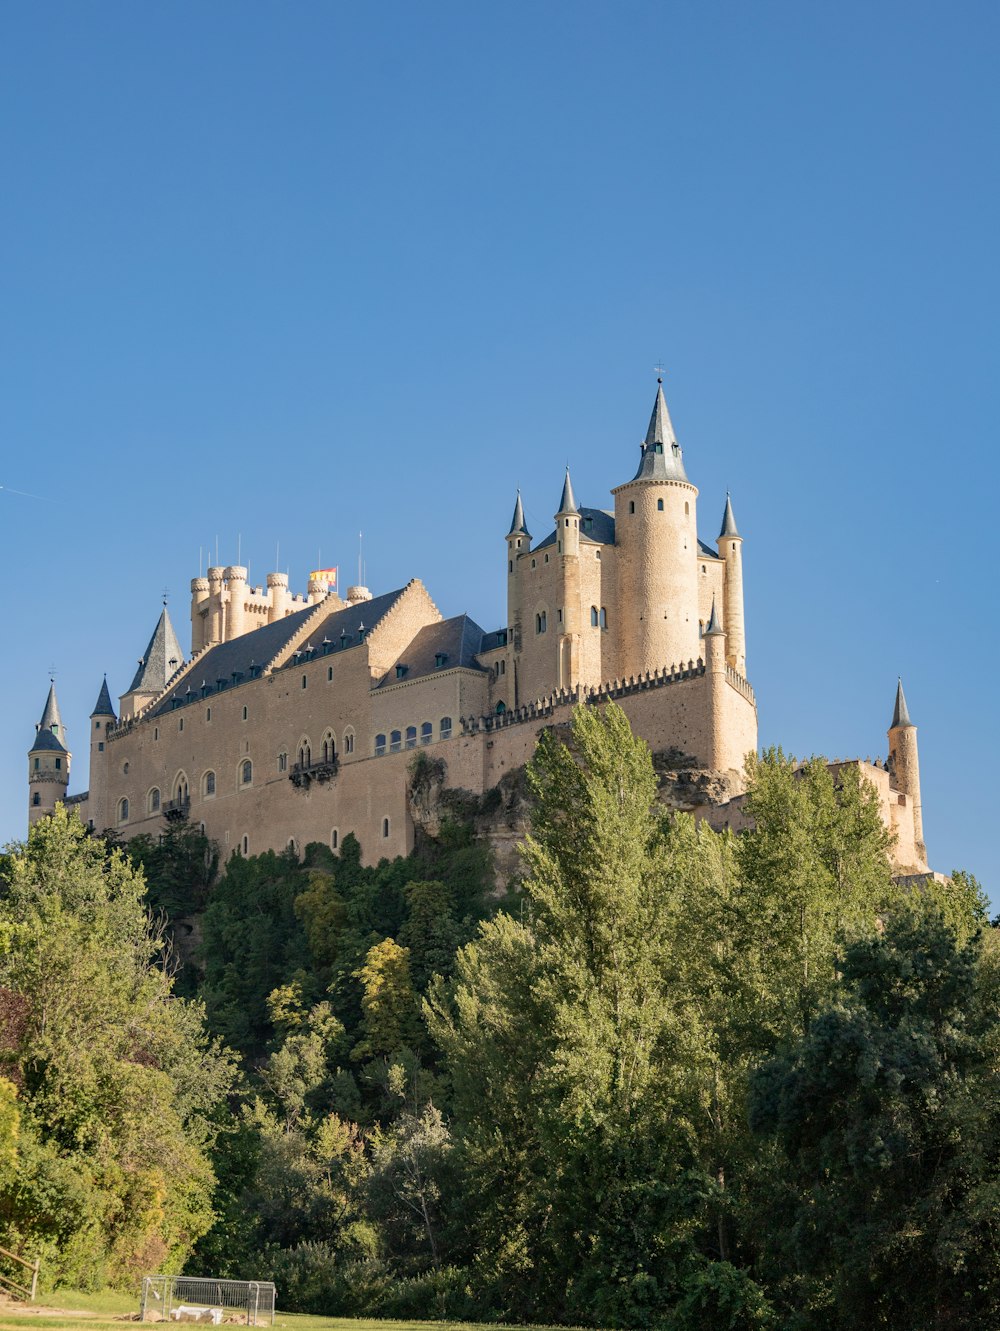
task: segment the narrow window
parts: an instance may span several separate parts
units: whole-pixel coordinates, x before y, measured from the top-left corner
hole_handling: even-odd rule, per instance
[[[61,770],[61,758],[57,757],[55,760],[55,767],[56,771]],[[125,771],[127,774],[127,763],[125,766]]]
[[[328,682],[332,682],[333,678],[333,667],[329,665],[328,669],[327,678]]]
[[[157,727],[155,728],[154,729],[154,741],[158,741],[158,727]]]
[[[509,565],[509,573],[512,573],[513,569],[513,562],[514,561],[510,560],[508,561]]]
[[[178,727],[179,732],[183,732],[184,728],[184,719],[180,718],[179,722]]]
[[[382,819],[382,838],[388,838],[390,830],[390,821],[388,817]]]
[[[559,624],[563,624],[563,612],[562,608],[557,608],[557,619]]]
[[[597,627],[599,624],[599,616],[597,606],[592,606],[590,612],[590,622],[593,627]]]
[[[657,499],[657,511],[664,511],[664,503],[663,499]]]
[[[32,799],[32,805],[36,807],[41,804],[41,798],[39,792],[34,792]]]
[[[333,829],[331,833],[331,847],[333,850],[337,850],[339,846],[339,833],[338,829]]]
[[[344,734],[344,750],[346,754],[354,754],[355,736],[353,730],[347,730]]]
[[[689,504],[686,500],[685,505],[685,509],[684,507],[685,515],[688,516],[689,514]]]
[[[307,677],[304,673],[301,678],[301,689],[307,689]]]
[[[129,773],[129,764],[127,761],[123,763],[123,774],[126,775]]]
[[[599,624],[601,629],[607,629],[607,616],[605,607],[600,607]]]
[[[421,724],[420,735],[421,745],[431,744],[433,728],[431,722],[426,721]]]
[[[245,760],[241,765],[241,781],[243,785],[249,785],[252,780],[252,764],[250,760]]]
[[[411,749],[416,747],[417,737],[417,732],[416,727],[411,725],[406,728],[405,741],[405,748]]]
[[[499,663],[499,675],[504,677],[505,673],[505,660],[501,659]]]
[[[384,733],[376,734],[375,741],[375,756],[381,756],[385,754],[386,750],[386,737]]]
[[[506,706],[505,701],[501,700],[496,703],[495,712],[498,716],[504,715],[506,711]]]
[[[400,730],[392,730],[390,737],[390,752],[400,752],[402,738]]]
[[[248,836],[244,835],[242,839],[242,852],[244,856],[248,854],[249,848],[249,843]]]
[[[103,752],[105,747],[104,742],[99,742],[98,747],[99,752]]]
[[[148,812],[153,815],[160,810],[161,804],[161,796],[158,788],[154,788],[149,792],[148,801]]]
[[[544,563],[548,564],[549,560],[549,557],[547,553],[544,557]],[[561,541],[559,544],[560,551],[561,553]]]
[[[279,772],[283,772],[287,771],[288,760],[287,753],[283,752],[278,755],[277,763]]]
[[[212,710],[210,706],[206,710],[206,722],[211,722],[212,716]]]
[[[600,561],[602,557],[602,552],[598,549],[595,553],[595,560]]]
[[[634,501],[629,501],[629,513],[634,515],[635,511],[635,505]]]
[[[440,719],[439,734],[442,740],[450,738],[452,731],[452,717],[444,717]]]
[[[248,718],[248,708],[245,704],[242,709],[242,720],[247,722]]]
[[[129,817],[129,802],[127,798],[123,798],[119,801],[118,812],[118,819],[119,823],[123,823],[127,821]]]
[[[34,771],[38,771],[40,767],[40,760],[37,756],[34,759]]]
[[[536,614],[536,633],[541,634],[547,631],[547,611],[543,611]]]
[[[209,771],[205,773],[204,782],[204,796],[209,797],[215,796],[216,791],[216,777],[214,771]]]

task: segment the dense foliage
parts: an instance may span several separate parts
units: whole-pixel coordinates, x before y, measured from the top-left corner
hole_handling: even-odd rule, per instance
[[[630,1327],[830,1331],[834,1328],[959,1328],[995,1324],[1000,1314],[1000,956],[977,883],[965,875],[906,889],[894,884],[876,797],[855,772],[768,752],[748,768],[751,830],[735,838],[663,807],[649,753],[614,706],[578,709],[568,743],[546,731],[528,773],[532,823],[520,881],[498,896],[493,867],[463,807],[411,856],[366,867],[353,837],[338,850],[229,859],[217,876],[211,845],[182,823],[125,848],[148,887],[119,850],[88,840],[63,817],[41,825],[3,864],[0,956],[0,1222],[12,1243],[48,1243],[61,1278],[99,1281],[188,1257],[189,1270],[277,1280],[283,1306],[333,1314],[440,1315]],[[170,997],[179,960],[179,986],[195,1003]]]

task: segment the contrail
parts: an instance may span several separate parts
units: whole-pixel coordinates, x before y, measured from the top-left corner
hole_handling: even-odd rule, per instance
[[[8,493],[35,499],[44,502],[55,502],[45,497],[30,493],[21,491],[8,486],[0,485],[0,491],[4,491]]]

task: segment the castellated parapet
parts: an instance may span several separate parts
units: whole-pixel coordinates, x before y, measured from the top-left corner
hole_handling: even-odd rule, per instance
[[[620,704],[663,768],[680,754],[686,775],[674,805],[710,814],[744,790],[744,758],[757,749],[757,706],[748,678],[743,589],[743,544],[728,496],[715,546],[697,538],[697,489],[689,479],[660,384],[634,476],[613,488],[614,510],[579,505],[567,469],[549,533],[532,539],[519,493],[503,548],[507,594],[506,623],[487,632],[466,613],[445,619],[418,578],[378,596],[358,584],[339,597],[320,579],[310,580],[305,596],[291,594],[286,573],[267,573],[264,588],[252,585],[245,565],[214,566],[191,581],[191,654],[185,659],[165,606],[116,716],[106,683],[91,719],[90,790],[71,799],[80,816],[98,830],[113,828],[123,837],[162,830],[164,817],[187,816],[217,842],[224,857],[321,841],[336,848],[350,831],[358,837],[366,863],[411,851],[416,833],[409,783],[416,755],[426,753],[447,785],[478,795],[516,779],[544,728],[568,721],[572,705]],[[889,733],[892,768],[876,778],[887,817],[917,869],[924,863],[915,732],[906,718]],[[65,796],[70,756],[48,717],[29,756],[29,811],[35,819]]]

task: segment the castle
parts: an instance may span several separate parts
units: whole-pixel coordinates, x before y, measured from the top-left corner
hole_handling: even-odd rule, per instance
[[[694,778],[684,805],[719,825],[740,826],[744,758],[757,749],[757,709],[747,675],[741,538],[728,495],[714,547],[697,537],[697,488],[689,481],[660,382],[635,475],[613,488],[614,511],[578,506],[567,469],[552,531],[533,544],[519,493],[506,543],[507,623],[487,633],[467,615],[444,619],[419,579],[375,597],[363,586],[349,587],[343,600],[320,579],[311,579],[305,597],[291,595],[286,574],[269,573],[264,588],[250,586],[245,566],[213,567],[191,582],[191,654],[186,660],[165,606],[117,714],[105,679],[90,719],[90,790],[67,798],[71,756],[52,685],[29,755],[29,821],[45,816],[62,800],[96,831],[112,828],[124,837],[161,831],[164,817],[188,817],[218,843],[224,855],[324,842],[335,848],[349,831],[357,836],[367,863],[410,852],[416,835],[408,780],[416,750],[443,759],[447,784],[481,796],[529,760],[541,729],[569,718],[571,705],[616,700],[656,755],[673,755]],[[896,871],[925,872],[916,739],[900,686],[889,736],[889,764],[861,764],[878,793],[884,821],[896,837]]]

